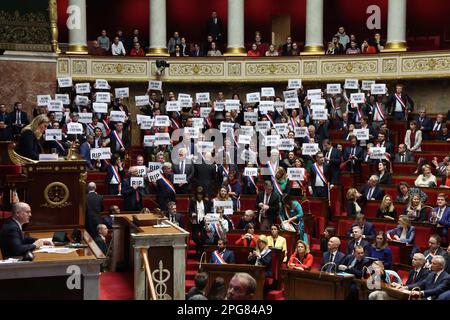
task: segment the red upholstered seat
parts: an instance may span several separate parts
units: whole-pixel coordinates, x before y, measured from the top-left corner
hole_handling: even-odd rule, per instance
[[[103,201],[104,209],[106,210],[110,209],[108,208],[113,205],[117,205],[121,210],[124,210],[123,202],[123,198],[120,196],[115,196],[107,195],[109,196],[104,196]]]
[[[350,229],[352,224],[353,224],[353,220],[347,219],[342,219],[338,221],[337,235],[340,236],[345,236],[347,235],[347,231]]]
[[[256,195],[242,195],[240,199],[241,211],[250,210],[255,210],[255,207]]]
[[[7,164],[9,165],[0,165],[0,175],[2,176],[14,174],[21,174],[21,166],[19,165],[11,165]]]
[[[392,262],[393,264],[398,263],[400,263],[400,247],[396,246],[389,246],[392,252]]]
[[[415,241],[417,247],[422,251],[427,248],[428,248],[428,241],[430,236],[433,230],[429,227],[416,226]]]

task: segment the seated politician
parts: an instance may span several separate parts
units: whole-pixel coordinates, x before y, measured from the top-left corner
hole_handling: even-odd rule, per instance
[[[246,233],[239,238],[235,243],[235,245],[239,245],[247,247],[256,247],[257,243],[258,236],[254,234],[254,227],[252,223],[248,223],[245,228]]]
[[[23,256],[28,252],[38,249],[44,245],[54,245],[51,241],[29,237],[25,237],[23,233],[23,226],[29,222],[32,215],[30,206],[26,203],[22,202],[18,202],[12,205],[12,217],[6,220],[0,231],[0,242],[2,254],[5,257],[12,257]]]
[[[267,237],[268,241],[268,245],[270,248],[274,248],[279,249],[283,252],[283,262],[287,262],[287,243],[285,238],[279,235],[280,227],[280,226],[276,224],[272,224],[274,225],[271,225],[271,235]]]
[[[295,251],[291,256],[288,263],[288,268],[290,269],[294,269],[304,271],[309,271],[311,268],[313,264],[313,259],[314,261],[312,254],[310,254],[309,247],[304,241],[298,239],[296,249]]]
[[[228,243],[227,239],[223,238],[225,239],[219,239],[218,242],[218,249],[212,252],[210,263],[221,264],[230,264],[228,263],[234,264],[235,262],[235,257],[233,251],[229,250],[226,248]]]
[[[337,271],[337,266],[339,266],[342,262],[346,256],[345,254],[339,251],[339,246],[340,248],[341,243],[340,239],[337,237],[331,237],[328,242],[328,251],[324,252],[323,254],[321,266],[320,266],[322,271],[325,266],[327,266],[328,267],[324,270],[327,272]]]
[[[266,235],[259,235],[257,242],[257,249],[249,253],[248,260],[249,264],[260,266],[265,266],[266,268],[265,274],[268,278],[272,276],[272,254],[271,250],[268,246],[268,241]]]
[[[343,271],[347,273],[353,274],[357,279],[362,279],[364,274],[363,273],[364,267],[368,267],[370,261],[365,255],[365,251],[363,246],[357,245],[354,250],[353,254],[347,256],[338,267],[338,270]]]

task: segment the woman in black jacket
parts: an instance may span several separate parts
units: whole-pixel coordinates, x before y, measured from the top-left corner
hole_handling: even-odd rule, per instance
[[[39,160],[39,154],[44,153],[44,151],[40,141],[44,133],[48,126],[49,122],[49,118],[45,114],[41,114],[34,118],[30,124],[23,129],[19,139],[18,145],[16,150],[18,154],[27,158],[34,160]]]

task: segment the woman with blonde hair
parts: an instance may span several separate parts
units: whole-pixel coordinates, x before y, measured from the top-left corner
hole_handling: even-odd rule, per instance
[[[433,175],[431,171],[431,166],[428,164],[426,164],[422,166],[422,174],[419,175],[415,181],[415,186],[418,187],[436,187],[437,183],[436,176]]]
[[[291,256],[288,263],[288,268],[291,269],[295,269],[304,271],[305,270],[310,270],[313,264],[314,259],[310,252],[308,244],[301,240],[298,240],[297,243],[296,249],[295,251]]]
[[[411,222],[406,215],[401,215],[398,220],[398,225],[397,227],[386,232],[387,239],[391,241],[397,241],[402,243],[409,244],[414,246],[411,253],[411,256],[419,250],[415,245],[415,227],[411,225]]]
[[[423,203],[418,193],[414,193],[410,198],[408,203],[406,207],[404,209],[403,214],[406,215],[409,220],[414,221],[420,221],[424,222],[426,219],[426,209],[423,205]]]
[[[378,283],[382,282],[386,284],[390,284],[393,282],[400,284],[402,284],[402,281],[400,277],[395,271],[391,270],[386,270],[384,265],[382,261],[378,260],[377,260],[372,263],[371,267],[372,271],[369,278],[367,280],[368,283],[372,283],[372,285],[376,285]]]
[[[283,193],[283,194],[287,194],[289,191],[289,181],[288,179],[286,170],[282,167],[279,167],[277,170],[275,177],[277,182],[279,185]]]
[[[360,213],[361,213],[361,208],[357,202],[357,201],[361,196],[361,194],[355,188],[351,188],[347,191],[347,195],[346,197],[348,202],[347,203],[347,215],[350,216],[355,216]]]
[[[385,195],[383,198],[377,211],[377,218],[386,218],[394,220],[396,218],[397,214],[395,207],[394,208],[392,197],[389,195]]]
[[[23,129],[19,139],[18,145],[16,150],[19,155],[26,157],[33,160],[39,160],[39,154],[44,153],[44,151],[40,141],[44,133],[48,126],[50,120],[45,114],[41,114],[36,117],[32,120],[30,124]]]

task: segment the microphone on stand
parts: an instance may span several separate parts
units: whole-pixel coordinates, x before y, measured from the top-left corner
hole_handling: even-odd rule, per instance
[[[201,269],[202,263],[206,263],[206,261],[203,261],[206,256],[206,251],[204,251],[201,256],[200,258],[199,265],[199,271],[201,271]]]
[[[321,267],[319,275],[319,279],[320,279],[323,271],[325,267],[327,267],[329,265],[333,265],[334,267],[334,274],[335,276],[337,272],[336,268],[337,270],[337,264],[333,262],[329,262],[325,264]]]

